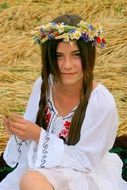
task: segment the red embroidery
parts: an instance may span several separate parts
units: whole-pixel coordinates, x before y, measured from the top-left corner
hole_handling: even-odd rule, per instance
[[[64,123],[64,127],[59,134],[60,139],[62,137],[65,141],[67,136],[68,138],[69,131],[71,124],[71,122],[66,120]],[[51,113],[49,109],[48,108],[47,106],[45,113],[47,114],[45,114],[45,118],[47,126],[48,127],[51,117]]]
[[[49,123],[51,117],[51,113],[47,113],[46,116],[46,123]]]
[[[64,124],[65,128],[69,130],[71,123],[72,122],[66,121]]]
[[[59,137],[63,137],[64,139],[68,136],[70,127],[71,126],[71,122],[69,121],[65,121],[64,126],[64,130],[63,128],[59,135]]]
[[[50,121],[51,115],[51,114],[48,109],[47,107],[46,109],[46,113],[45,118],[47,126],[48,127]]]

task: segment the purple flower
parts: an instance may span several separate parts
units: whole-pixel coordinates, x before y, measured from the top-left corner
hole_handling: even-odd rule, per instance
[[[52,22],[52,25],[55,26],[56,24],[56,22]]]
[[[90,30],[94,30],[94,27],[92,25],[88,25],[88,27]]]
[[[102,48],[105,48],[105,43],[102,42],[101,45]]]
[[[77,30],[75,29],[73,29],[69,31],[69,33],[73,33]]]
[[[89,37],[87,33],[82,33],[81,37],[80,37],[83,41],[88,42],[89,41]]]
[[[54,39],[55,35],[53,34],[48,34],[48,39]]]

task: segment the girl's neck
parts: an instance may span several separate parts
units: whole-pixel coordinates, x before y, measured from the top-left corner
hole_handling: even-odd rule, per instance
[[[78,87],[80,86],[77,86],[77,89],[75,85],[73,88],[72,84],[70,87],[69,85],[67,86],[64,85],[64,87],[62,84],[58,85],[59,84],[54,84],[52,88],[52,96],[55,108],[60,116],[67,116],[77,105],[78,107],[79,101],[80,103],[80,98],[81,88]]]
[[[62,85],[61,83],[59,84],[55,84],[53,88],[55,91],[56,92],[60,95],[63,95],[67,97],[68,98],[80,97],[81,91],[82,86],[78,84],[72,85]]]

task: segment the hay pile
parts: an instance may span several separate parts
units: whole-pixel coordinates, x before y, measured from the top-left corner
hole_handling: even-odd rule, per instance
[[[75,2],[72,0],[25,0],[23,1],[10,0],[6,1],[0,1],[0,150],[2,151],[4,148],[8,137],[4,131],[2,125],[2,117],[5,107],[10,111],[14,111],[23,115],[34,80],[40,75],[41,64],[39,47],[34,45],[31,39],[31,31],[37,26],[43,23],[47,23],[55,17],[62,14],[69,13],[78,14],[91,23],[97,22],[102,23],[107,39],[107,48],[101,51],[98,48],[95,72],[95,77],[108,87],[115,97],[120,117],[120,127],[118,132],[118,136],[124,133],[127,128],[127,122],[126,118],[127,112],[127,47],[127,1],[113,0],[90,0],[78,0]]]

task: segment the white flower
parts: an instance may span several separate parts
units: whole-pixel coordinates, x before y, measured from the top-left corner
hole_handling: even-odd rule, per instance
[[[88,28],[88,26],[87,22],[86,22],[82,20],[81,20],[79,24],[78,25],[79,27],[84,29]]]
[[[53,25],[52,23],[49,23],[45,25],[42,25],[42,29],[46,31],[48,31],[52,29]]]
[[[71,41],[70,40],[68,33],[65,33],[59,36],[56,36],[55,39],[63,39],[63,41],[67,42]]]
[[[60,34],[64,32],[64,24],[62,23],[60,24],[58,24],[54,27],[57,29]]]
[[[70,39],[73,39],[71,40],[76,39],[78,40],[81,36],[81,32],[78,30],[74,31],[76,32],[70,33]]]

